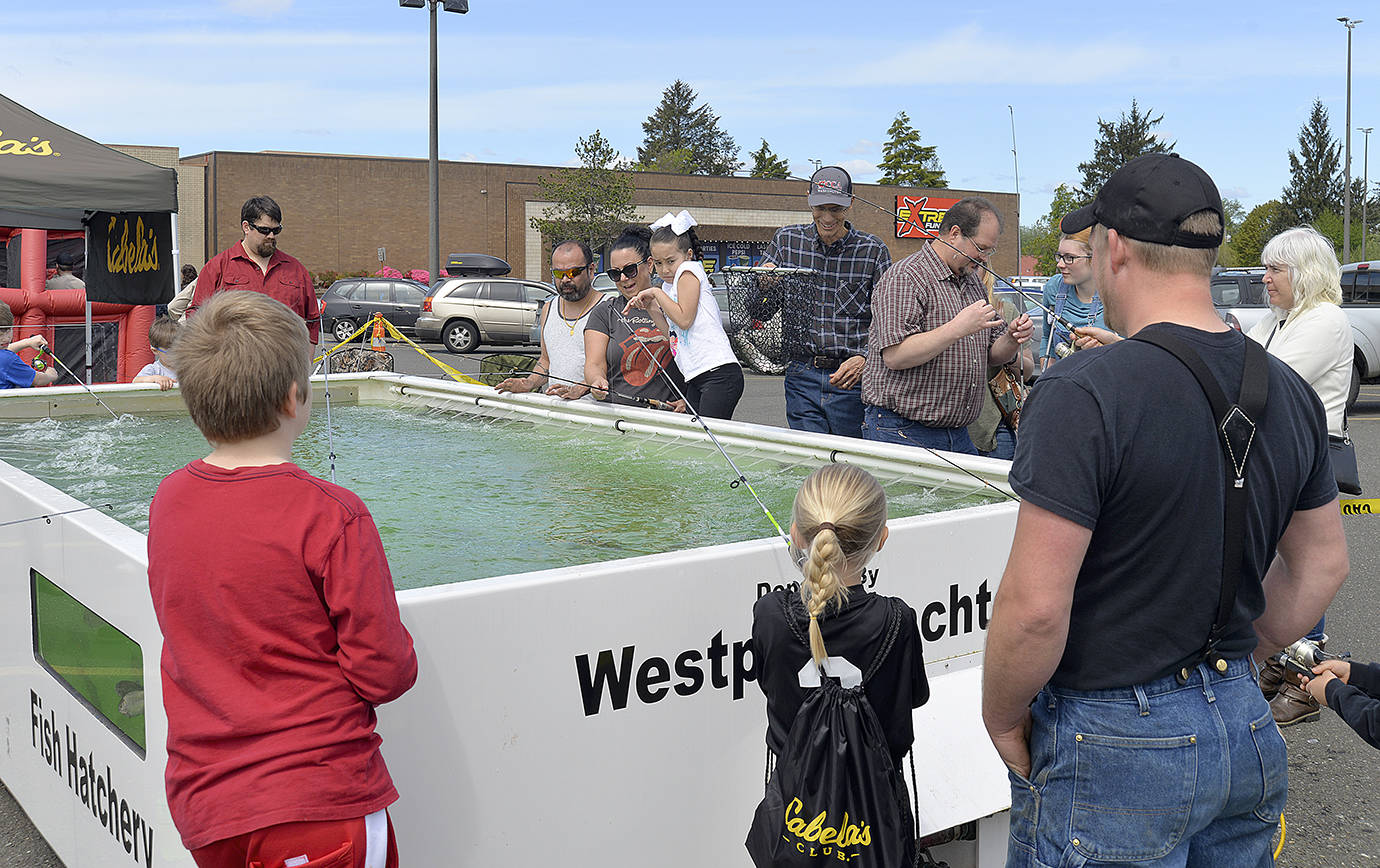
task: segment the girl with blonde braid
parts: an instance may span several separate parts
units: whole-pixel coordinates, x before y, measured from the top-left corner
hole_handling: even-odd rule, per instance
[[[888,537],[886,495],[875,478],[855,465],[836,463],[821,467],[806,478],[795,499],[790,537],[805,554],[799,595],[786,588],[763,596],[755,605],[752,635],[757,681],[767,700],[767,747],[779,757],[797,713],[812,686],[819,684],[821,675],[838,679],[842,687],[856,686],[883,643],[893,598],[868,592],[862,585],[862,570]],[[864,689],[884,732],[897,772],[914,739],[912,711],[930,698],[916,613],[902,602],[900,628],[893,645]],[[808,635],[808,646],[799,638]]]

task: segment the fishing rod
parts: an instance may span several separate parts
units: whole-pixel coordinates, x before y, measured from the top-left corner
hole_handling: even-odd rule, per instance
[[[870,206],[920,231],[924,237],[937,241],[962,256],[1001,283],[1003,289],[1009,289],[1019,294],[1044,311],[1057,322],[1073,333],[1078,327],[1044,303],[1042,297],[1038,297],[1015,285],[1007,278],[996,272],[981,260],[972,256],[908,217],[903,217],[897,212],[863,198],[853,193],[849,193],[852,199]],[[798,176],[789,176],[788,180],[800,180],[809,183],[809,179],[802,178]]]
[[[571,384],[583,386],[592,392],[596,390],[606,392],[632,402],[648,406],[654,409],[675,411],[674,405],[663,400],[625,394],[608,387],[597,387],[585,382],[561,377],[545,372],[534,369],[530,371],[515,369],[496,373],[504,375],[518,375],[535,373],[546,378]]]
[[[118,421],[119,416],[87,385],[70,370],[52,351],[50,346],[45,342],[38,351],[39,357],[45,354],[51,359],[69,376],[89,394],[105,409]]]
[[[698,410],[666,370],[657,355],[638,334],[637,328],[628,320],[624,312],[615,301],[610,307],[629,330],[633,338],[643,349],[685,405],[690,415],[699,425],[737,476],[728,486],[732,489],[742,485],[747,489],[780,537],[786,544],[789,552],[797,552],[796,548],[788,533],[784,530],[738,466],[724,448],[702,417]]]
[[[984,486],[992,489],[1008,499],[1019,501],[1019,499],[975,473],[963,467],[947,457],[939,451],[922,444],[917,443],[913,446],[924,449],[936,458],[964,474],[973,478]],[[813,269],[789,267],[775,267],[769,268],[732,266],[724,270],[731,272],[753,272],[761,275],[774,276],[793,273],[801,273],[820,274]]]

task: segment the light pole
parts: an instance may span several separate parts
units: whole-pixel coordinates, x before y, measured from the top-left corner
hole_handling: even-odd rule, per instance
[[[1351,76],[1352,54],[1352,31],[1363,20],[1346,17],[1336,19],[1348,29],[1347,44],[1346,126],[1347,134],[1345,143],[1344,192],[1344,208],[1343,249],[1344,261],[1351,261],[1352,255],[1350,244],[1350,216],[1351,194],[1350,181],[1351,129]]]
[[[399,6],[409,8],[429,8],[430,17],[429,123],[429,164],[428,169],[429,191],[429,246],[428,265],[432,283],[440,279],[439,221],[438,103],[438,89],[437,8],[438,4],[446,11],[463,14],[469,11],[468,0],[399,0]]]
[[[1363,215],[1361,260],[1368,260],[1367,238],[1368,218],[1367,208],[1369,195],[1368,168],[1368,140],[1373,128],[1356,128],[1364,134],[1363,157]]]

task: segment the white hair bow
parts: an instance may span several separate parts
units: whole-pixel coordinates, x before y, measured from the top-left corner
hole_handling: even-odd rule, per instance
[[[688,210],[681,210],[678,215],[669,212],[655,222],[650,225],[653,230],[669,225],[677,235],[683,235],[691,228],[698,224]]]

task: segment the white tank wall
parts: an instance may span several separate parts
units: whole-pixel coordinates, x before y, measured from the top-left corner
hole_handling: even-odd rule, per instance
[[[742,842],[763,783],[765,711],[759,688],[749,678],[751,609],[762,588],[796,578],[780,540],[759,541],[401,592],[398,600],[422,661],[418,686],[380,712],[383,751],[402,797],[392,810],[404,863],[430,865],[749,865]],[[98,821],[42,756],[34,693],[64,739],[68,729],[141,818],[152,817],[156,865],[190,865],[167,816],[162,787],[165,734],[157,667],[160,639],[147,591],[144,536],[93,510],[0,529],[0,710],[6,731],[0,775],[69,867],[131,865],[118,822],[114,835]],[[979,709],[983,627],[1010,543],[1016,504],[1007,503],[893,521],[891,538],[874,565],[876,590],[906,598],[935,637],[924,644],[934,699],[915,713],[922,834],[1004,811],[1010,800],[1005,771],[982,731]],[[142,761],[34,661],[28,597],[31,565],[139,642],[144,654],[149,752]],[[73,499],[0,462],[0,522],[76,507]],[[606,686],[588,715],[578,663],[583,656],[593,671],[606,650],[628,690],[624,707],[615,709]],[[1006,826],[999,817],[982,824],[984,840],[938,851],[955,865],[1001,864]],[[754,426],[733,425],[731,432],[748,439]],[[836,438],[803,437],[804,448]]]

